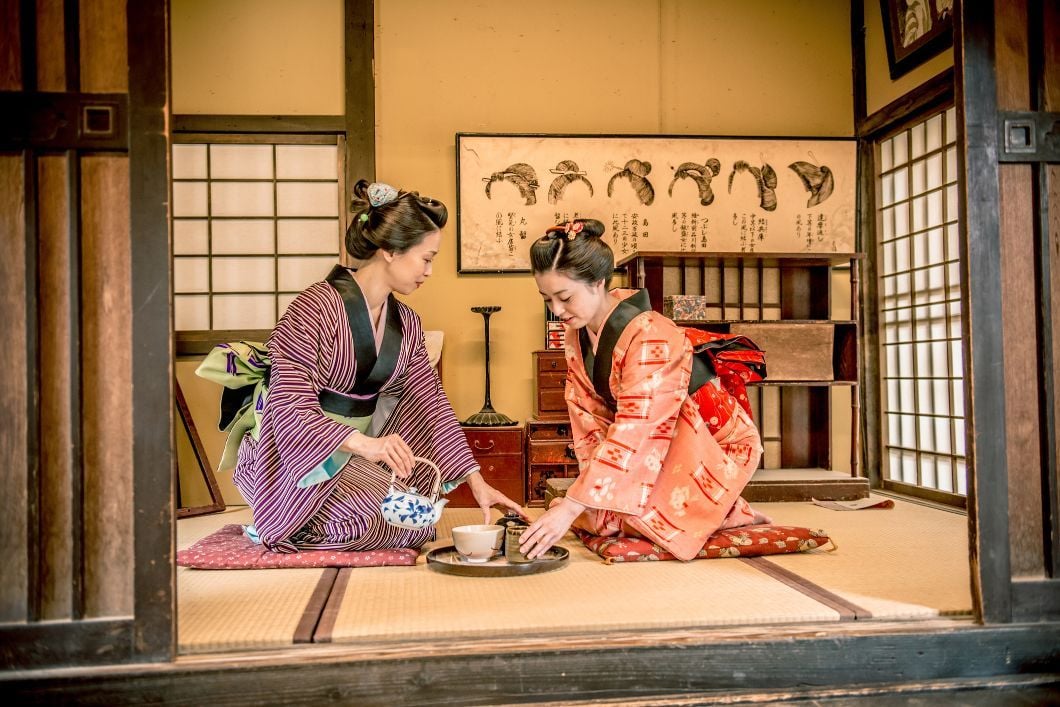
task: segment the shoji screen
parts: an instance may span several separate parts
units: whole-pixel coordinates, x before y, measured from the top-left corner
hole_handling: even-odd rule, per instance
[[[881,336],[880,364],[884,431],[884,477],[888,482],[959,495],[967,493],[963,387],[964,364],[962,359],[958,205],[958,169],[955,112],[951,107],[878,143],[878,259]]]
[[[181,144],[173,144],[173,241],[175,329],[180,330],[258,330],[271,328],[290,302],[305,287],[324,278],[341,254],[345,211],[341,203],[342,150],[335,137],[317,138],[285,135],[270,143],[249,135],[237,143],[181,137]]]

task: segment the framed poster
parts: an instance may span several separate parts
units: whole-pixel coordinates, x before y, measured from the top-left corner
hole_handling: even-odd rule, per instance
[[[953,0],[880,0],[890,76],[893,80],[907,73],[952,44]]]
[[[529,247],[550,226],[575,218],[595,218],[606,224],[605,240],[611,245],[618,260],[637,251],[807,253],[855,252],[856,141],[851,139],[750,137],[537,135],[462,133],[456,134],[458,273],[529,272]]]

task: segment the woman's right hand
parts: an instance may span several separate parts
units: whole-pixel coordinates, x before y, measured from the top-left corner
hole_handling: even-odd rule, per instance
[[[377,438],[358,432],[354,432],[345,441],[342,446],[344,450],[365,458],[371,461],[384,463],[393,470],[398,478],[405,479],[412,473],[414,463],[412,450],[398,434],[392,434]]]

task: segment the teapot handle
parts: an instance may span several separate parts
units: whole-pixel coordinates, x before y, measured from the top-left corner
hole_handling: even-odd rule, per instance
[[[425,464],[433,468],[435,472],[435,476],[430,495],[433,502],[438,500],[441,482],[441,472],[439,467],[428,459],[421,457],[413,456],[414,466],[419,463]],[[403,481],[399,482],[396,476],[396,472],[392,469],[390,482],[392,486],[396,483],[399,483],[407,488]]]

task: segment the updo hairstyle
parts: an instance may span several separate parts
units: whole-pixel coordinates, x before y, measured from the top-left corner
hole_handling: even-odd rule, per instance
[[[605,231],[604,223],[594,219],[576,219],[547,229],[544,235],[533,243],[530,251],[531,269],[534,274],[556,271],[576,280],[590,284],[603,280],[608,288],[614,272],[614,252],[601,238]]]
[[[346,232],[345,245],[347,251],[354,259],[367,260],[378,250],[382,249],[399,254],[420,243],[426,235],[443,228],[447,221],[447,210],[444,204],[428,197],[422,197],[416,192],[400,192],[382,183],[370,183],[362,178],[354,186],[351,207],[353,218]]]

